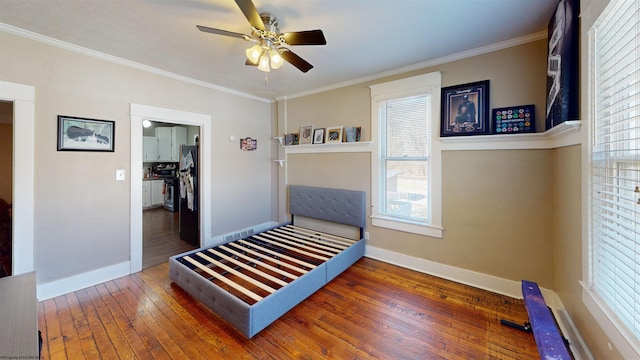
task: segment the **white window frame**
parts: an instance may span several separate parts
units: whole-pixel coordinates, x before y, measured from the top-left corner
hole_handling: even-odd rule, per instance
[[[441,145],[439,140],[440,126],[441,72],[436,72],[425,74],[370,86],[371,96],[372,138],[373,142],[371,155],[372,173],[372,207],[371,211],[372,225],[380,227],[438,238],[442,238],[442,204]],[[430,216],[428,222],[413,221],[409,219],[393,218],[380,213],[382,191],[380,181],[380,158],[382,147],[381,130],[381,120],[379,116],[379,104],[389,100],[421,95],[429,94],[431,101],[431,115],[429,149],[428,195],[429,202],[428,207]]]
[[[594,254],[592,234],[592,200],[592,189],[593,147],[596,135],[593,126],[597,110],[595,105],[596,85],[595,42],[596,38],[595,33],[599,23],[612,11],[618,6],[620,2],[613,0],[608,5],[595,22],[594,26],[588,31],[588,89],[587,104],[588,108],[586,129],[583,144],[584,149],[582,162],[585,166],[583,182],[583,194],[587,200],[583,205],[583,266],[582,297],[582,302],[606,335],[609,341],[624,358],[640,358],[640,342],[628,327],[622,323],[611,309],[595,290],[593,286]]]

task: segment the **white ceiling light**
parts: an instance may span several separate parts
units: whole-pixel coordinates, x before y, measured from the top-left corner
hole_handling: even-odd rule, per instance
[[[151,121],[150,121],[146,119],[144,119],[142,123],[143,127],[146,128],[150,127],[152,125]]]

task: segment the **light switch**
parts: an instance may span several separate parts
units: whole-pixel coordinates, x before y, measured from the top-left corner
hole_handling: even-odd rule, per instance
[[[125,180],[125,170],[123,169],[120,169],[116,170],[116,179],[117,181],[121,181]]]

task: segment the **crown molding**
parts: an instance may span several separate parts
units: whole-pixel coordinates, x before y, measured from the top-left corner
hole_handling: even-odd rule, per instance
[[[403,67],[359,78],[311,90],[289,95],[274,98],[279,101],[285,98],[290,99],[306,96],[371,81],[383,78],[406,73],[422,69],[468,58],[524,44],[548,38],[547,37],[547,32],[543,31],[489,45],[438,58]]]
[[[0,22],[0,31],[18,36],[67,50],[84,55],[113,63],[132,68],[153,74],[162,76],[194,85],[262,102],[269,103],[274,103],[273,99],[259,97],[246,93],[224,87],[160,69],[114,56],[101,52],[76,45],[23,29],[4,23]]]

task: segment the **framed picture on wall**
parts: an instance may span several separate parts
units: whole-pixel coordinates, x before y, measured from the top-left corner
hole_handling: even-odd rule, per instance
[[[57,151],[91,151],[114,152],[115,121],[100,120],[58,115]]]
[[[300,129],[300,133],[299,144],[310,144],[312,143],[313,131],[313,125],[308,125],[306,126],[301,126]]]
[[[489,117],[489,80],[453,86],[441,88],[441,136],[481,135],[491,133]]]
[[[315,129],[313,133],[313,144],[320,144],[324,143],[324,139],[325,129],[323,128],[317,128],[319,129]]]
[[[550,21],[548,28],[547,86],[546,119],[546,129],[548,130],[557,125],[569,120],[577,120],[579,116],[579,14],[580,4],[579,0],[560,0],[555,12]]]

